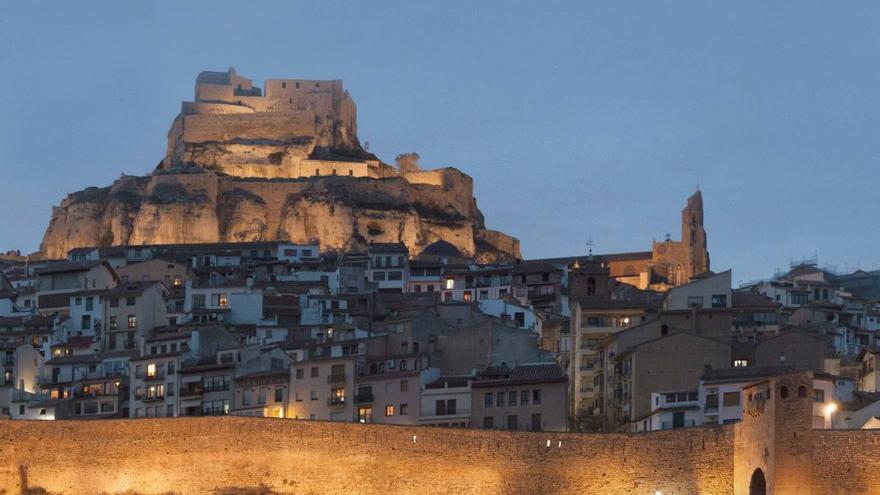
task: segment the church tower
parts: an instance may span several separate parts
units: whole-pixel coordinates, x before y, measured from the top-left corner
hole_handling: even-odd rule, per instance
[[[685,268],[687,279],[709,270],[710,266],[709,254],[707,248],[706,232],[703,225],[703,203],[701,191],[697,190],[693,195],[688,198],[686,207],[682,211],[682,224],[681,245],[686,248],[688,262]]]

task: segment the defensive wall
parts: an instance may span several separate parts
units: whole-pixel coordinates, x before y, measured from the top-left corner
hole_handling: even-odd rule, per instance
[[[87,421],[0,421],[0,494],[204,494],[257,493],[270,494],[643,494],[647,495],[736,494],[814,495],[819,494],[880,495],[880,431],[826,431],[809,429],[812,403],[811,379],[796,375],[757,384],[745,390],[744,421],[731,425],[682,429],[640,434],[584,434],[466,430],[231,417]]]

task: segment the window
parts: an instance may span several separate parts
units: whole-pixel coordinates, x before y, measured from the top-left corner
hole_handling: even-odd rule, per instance
[[[538,389],[534,390],[533,391],[532,404],[537,405],[541,404],[542,398],[542,390]]]
[[[398,281],[402,280],[402,272],[398,271],[392,271],[388,272],[388,280],[393,281]]]
[[[129,306],[134,306],[136,303],[136,298],[133,296],[128,296],[126,299],[126,305]]]
[[[400,383],[400,392],[407,392],[408,390],[408,380],[401,380]]]
[[[498,407],[503,407],[505,403],[505,392],[499,392],[497,393],[496,402]]]
[[[450,290],[454,288],[454,279],[452,278],[447,278],[445,288],[448,290]]]
[[[109,319],[109,329],[112,330],[116,330],[118,327],[118,320],[116,316],[111,316]]]
[[[516,391],[511,391],[510,393],[509,391],[508,401],[510,406],[515,406],[517,402],[517,395],[518,395]]]
[[[493,393],[491,392],[486,392],[484,396],[484,407],[489,408],[493,407]]]
[[[86,305],[85,306],[85,310],[88,311],[92,311],[94,308],[94,298],[92,297],[87,297],[85,300]]]
[[[297,368],[295,373],[296,379],[303,379],[304,377],[304,368]]]
[[[171,375],[175,374],[175,363],[174,361],[170,361],[168,362],[167,363],[167,375]]]
[[[310,400],[316,401],[317,399],[318,401],[318,396],[316,391],[312,390],[311,392],[310,390]]]
[[[87,330],[91,328],[91,316],[89,315],[83,315],[82,318],[81,323],[81,327],[83,330]]]
[[[714,308],[723,308],[727,306],[727,299],[725,294],[721,294],[719,295],[712,295],[711,300],[711,306]]]
[[[734,367],[747,367],[748,365],[748,360],[746,359],[738,359],[733,362]]]
[[[485,416],[483,419],[483,428],[486,429],[493,429],[494,427],[494,417],[490,416]]]
[[[135,315],[128,315],[128,329],[132,329],[137,327],[137,319]]]
[[[151,378],[156,376],[157,368],[155,363],[151,363],[147,365],[146,372],[146,376]]]
[[[407,415],[408,413],[408,404],[406,403],[401,403],[399,407],[399,414],[402,415]]]
[[[310,374],[311,378],[317,378],[319,375],[319,368],[317,367],[311,367]]]
[[[376,281],[384,281],[386,277],[384,271],[374,271],[373,274],[373,280]]]
[[[723,395],[723,407],[737,406],[741,405],[740,404],[740,392],[736,391],[737,392],[725,392]]]
[[[706,395],[705,402],[705,410],[718,410],[719,397],[716,393],[712,394]]]
[[[703,296],[689,296],[687,299],[687,306],[690,308],[703,308]]]
[[[194,294],[192,297],[192,307],[195,309],[200,309],[205,308],[206,304],[206,296],[203,294]]]
[[[520,401],[521,405],[528,405],[529,403],[529,392],[526,390],[522,390],[520,396]]]
[[[447,414],[446,404],[446,400],[439,399],[441,400],[435,400],[435,415],[441,416]]]
[[[385,416],[388,417],[394,416],[394,406],[392,405],[386,405],[385,408]]]
[[[174,385],[173,383],[169,383],[166,385],[167,395],[170,397],[174,396]]]
[[[507,420],[507,429],[513,431],[518,430],[518,419],[517,415],[508,415]]]
[[[266,388],[260,388],[258,396],[258,403],[261,404],[265,404],[267,401],[267,392]]]
[[[362,407],[358,409],[358,423],[372,423],[372,407]]]
[[[813,398],[814,402],[824,402],[824,390],[818,389],[814,389],[813,392]]]

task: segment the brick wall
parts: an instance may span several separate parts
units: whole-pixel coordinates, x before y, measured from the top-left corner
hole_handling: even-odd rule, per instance
[[[32,422],[0,421],[0,485],[9,493],[21,493],[23,468],[28,489],[75,495],[107,492],[201,494],[224,488],[255,488],[262,485],[278,493],[315,494],[357,493],[362,494],[467,494],[500,493],[523,494],[652,494],[658,490],[665,494],[725,494],[733,492],[733,427],[700,428],[635,435],[515,433],[349,424],[271,419],[225,417],[102,421]]]

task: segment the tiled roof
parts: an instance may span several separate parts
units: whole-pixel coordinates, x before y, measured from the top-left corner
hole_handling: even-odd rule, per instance
[[[513,385],[535,383],[558,382],[564,382],[566,378],[559,366],[555,363],[535,363],[533,364],[521,364],[511,368],[503,366],[492,366],[479,373],[477,379],[472,386],[476,388],[504,385]]]
[[[46,275],[50,274],[86,271],[100,265],[106,264],[106,262],[102,260],[97,260],[93,261],[55,263],[36,270],[35,273],[38,275]]]

